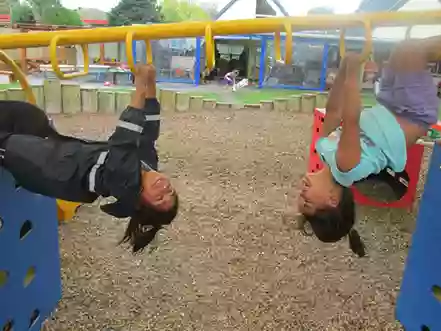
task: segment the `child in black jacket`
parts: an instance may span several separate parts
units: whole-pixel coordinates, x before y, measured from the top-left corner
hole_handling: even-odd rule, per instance
[[[166,176],[158,172],[158,158],[154,142],[158,139],[160,126],[160,106],[156,98],[156,79],[154,66],[148,65],[138,66],[135,75],[136,91],[129,106],[122,113],[115,131],[106,142],[84,140],[61,135],[52,128],[46,115],[42,110],[28,103],[16,101],[0,101],[0,151],[1,165],[11,173],[19,185],[30,191],[63,200],[87,203],[91,203],[100,196],[106,197],[113,196],[118,201],[100,207],[103,211],[118,218],[131,217],[122,242],[130,242],[134,252],[141,250],[150,243],[163,225],[170,224],[177,214],[178,206],[178,197],[169,180]]]

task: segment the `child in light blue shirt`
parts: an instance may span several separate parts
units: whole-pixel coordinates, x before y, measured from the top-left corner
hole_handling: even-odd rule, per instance
[[[383,71],[379,90],[377,96],[377,104],[372,108],[362,111],[359,80],[361,64],[361,60],[358,54],[350,54],[343,60],[328,99],[321,138],[317,142],[315,148],[325,164],[323,169],[318,172],[306,174],[302,180],[302,188],[298,198],[298,208],[319,239],[325,242],[336,242],[348,234],[352,250],[360,256],[364,256],[364,247],[358,234],[353,228],[355,217],[355,208],[351,185],[383,170],[389,168],[396,172],[403,172],[407,159],[407,147],[411,146],[421,137],[425,135],[430,126],[437,122],[439,103],[435,84],[427,68],[428,61],[441,41],[440,36],[419,40],[411,40],[400,43],[392,53],[386,67]]]

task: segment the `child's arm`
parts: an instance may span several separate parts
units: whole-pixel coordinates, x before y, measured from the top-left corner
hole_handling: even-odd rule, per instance
[[[344,83],[345,85],[346,69],[346,62],[344,58],[340,65],[340,67],[329,94],[329,97],[326,106],[326,113],[323,125],[323,129],[321,133],[322,137],[326,137],[337,128],[341,125],[342,116],[343,96],[345,92],[346,94]]]
[[[147,85],[152,75],[153,87],[155,83],[154,67],[144,66],[137,70],[135,77],[135,82],[136,90],[128,107],[124,110],[119,119],[118,124],[114,132],[108,140],[108,148],[107,157],[105,162],[106,166],[100,171],[97,182],[96,189],[91,189],[91,191],[95,191],[101,195],[111,195],[129,206],[139,199],[141,168],[141,160],[149,163],[152,168],[156,166],[157,162],[156,151],[152,152],[144,142],[151,140],[146,139],[146,134],[152,131],[150,128],[152,124],[159,121],[159,115],[152,114],[150,110],[146,109],[147,95],[151,96],[152,89],[148,89]],[[157,102],[155,94],[155,99],[151,102]],[[149,161],[153,158],[153,162]]]
[[[145,99],[145,92],[137,88],[128,107],[121,114],[116,128],[114,132],[108,140],[110,147],[122,147],[125,149],[136,149],[139,144],[140,137],[143,130],[144,118],[143,111]]]
[[[155,143],[159,137],[160,131],[160,112],[161,110],[160,105],[156,97],[156,79],[155,75],[151,75],[149,80],[147,81],[145,89],[145,96],[144,111],[146,115],[145,119],[146,121],[144,125],[138,150],[139,156],[144,163],[144,167],[147,166],[156,170],[158,169],[158,157]]]
[[[345,92],[343,97],[342,112],[342,118],[343,122],[342,126],[342,130],[336,154],[336,162],[340,171],[345,172],[349,171],[355,167],[360,163],[361,156],[360,133],[360,129],[359,125],[361,106],[360,89],[359,84],[361,63],[359,55],[351,54],[346,59],[347,63],[346,64]]]
[[[139,68],[135,76],[135,82],[136,90],[127,109],[121,114],[116,130],[109,139],[110,146],[124,146],[124,148],[133,149],[137,150],[140,147],[141,143],[146,137],[156,140],[159,134],[159,125],[154,125],[159,123],[159,104],[156,98],[156,78],[154,68],[150,66],[144,66]],[[152,124],[157,129],[152,131]],[[151,108],[149,104],[153,105]]]

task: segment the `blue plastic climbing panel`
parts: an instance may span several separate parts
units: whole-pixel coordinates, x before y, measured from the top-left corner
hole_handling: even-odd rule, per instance
[[[0,167],[0,330],[27,331],[39,331],[42,323],[54,310],[61,296],[60,259],[59,254],[57,213],[55,200],[39,195],[33,194],[21,188],[17,188],[11,175]]]
[[[435,145],[432,156],[417,219],[416,229],[413,235],[404,274],[396,312],[397,318],[402,324],[406,331],[441,331],[441,206],[441,146]]]

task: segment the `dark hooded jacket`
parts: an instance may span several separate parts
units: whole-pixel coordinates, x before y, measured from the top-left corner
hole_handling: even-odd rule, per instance
[[[26,126],[24,121],[30,124],[44,122],[44,120],[39,121],[42,111],[36,107],[26,103],[14,104],[21,110],[29,108],[26,116],[14,119],[12,129],[0,123],[0,146],[2,150],[2,164],[14,177],[17,184],[33,192],[63,200],[87,203],[93,202],[98,196],[108,197],[112,196],[118,199],[116,203],[104,206],[103,210],[112,215],[120,217],[130,216],[137,207],[141,190],[141,170],[158,170],[158,158],[154,143],[158,139],[160,126],[160,105],[156,99],[147,99],[144,109],[127,108],[122,113],[115,131],[107,141],[89,141],[61,135],[51,128],[47,134],[43,128],[35,135],[36,128],[32,125],[32,133],[27,127],[21,131],[20,127]],[[1,122],[13,105],[0,104],[0,122]]]

